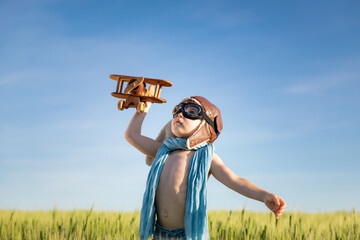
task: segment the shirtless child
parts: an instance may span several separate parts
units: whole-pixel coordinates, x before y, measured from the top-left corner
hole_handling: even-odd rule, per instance
[[[212,175],[219,181],[231,189],[245,196],[262,202],[274,213],[276,218],[280,217],[286,206],[285,201],[280,197],[258,187],[247,179],[241,178],[224,165],[220,157],[215,152],[212,144],[222,129],[222,123],[220,111],[217,107],[203,97],[195,96],[184,100],[174,108],[171,124],[171,132],[177,138],[169,138],[162,142],[141,135],[141,127],[144,119],[152,103],[147,103],[144,113],[136,113],[130,122],[125,134],[126,140],[145,155],[155,159],[149,172],[146,190],[144,194],[143,205],[141,212],[140,229],[140,239],[147,239],[153,235],[153,239],[209,239],[206,208],[206,187],[208,178]]]

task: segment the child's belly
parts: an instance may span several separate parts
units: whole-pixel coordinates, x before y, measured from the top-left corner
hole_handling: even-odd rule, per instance
[[[186,201],[187,196],[188,176],[189,163],[194,151],[182,151],[178,150],[171,153],[165,161],[159,181],[156,193],[155,201],[155,205],[157,213],[157,220],[160,225],[166,228],[178,228],[184,226],[184,220]]]

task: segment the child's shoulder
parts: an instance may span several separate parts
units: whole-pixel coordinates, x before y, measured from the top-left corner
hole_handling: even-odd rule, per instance
[[[223,163],[221,158],[220,157],[217,153],[214,153],[212,159],[212,163]]]

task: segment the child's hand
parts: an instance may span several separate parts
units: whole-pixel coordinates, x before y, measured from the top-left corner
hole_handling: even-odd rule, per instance
[[[150,108],[152,103],[150,102],[145,102],[146,106],[144,110],[144,113],[147,113],[148,112]]]
[[[274,194],[268,193],[270,194],[267,194],[264,200],[265,205],[272,211],[274,212],[274,213],[277,220],[279,216],[280,217],[284,210],[286,206],[286,202],[280,197]]]

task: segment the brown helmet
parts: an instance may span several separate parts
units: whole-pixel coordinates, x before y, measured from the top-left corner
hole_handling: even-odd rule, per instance
[[[204,119],[199,127],[187,140],[187,147],[191,149],[200,144],[204,142],[211,143],[215,141],[220,133],[223,127],[222,119],[220,110],[213,104],[205,98],[200,96],[193,96],[183,100],[194,100],[202,106],[208,118],[209,119]]]

